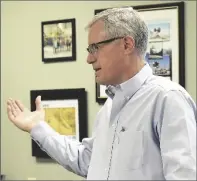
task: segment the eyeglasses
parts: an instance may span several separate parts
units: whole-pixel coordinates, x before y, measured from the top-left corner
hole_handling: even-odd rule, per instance
[[[115,37],[117,38],[113,38],[106,40],[91,44],[88,46],[87,51],[91,54],[93,54],[97,52],[99,48],[99,46],[100,44],[109,43],[115,40],[123,38],[124,37]]]

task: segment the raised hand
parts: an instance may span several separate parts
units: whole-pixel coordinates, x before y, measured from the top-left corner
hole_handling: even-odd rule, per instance
[[[7,102],[7,113],[9,120],[13,123],[20,129],[24,131],[30,132],[33,127],[37,125],[40,121],[44,121],[44,118],[45,114],[43,109],[41,105],[41,96],[38,96],[35,101],[36,105],[36,111],[31,112],[28,108],[24,107],[24,105],[18,100],[9,99]]]

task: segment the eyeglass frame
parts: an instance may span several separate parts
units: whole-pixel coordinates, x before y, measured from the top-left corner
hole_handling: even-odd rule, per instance
[[[90,44],[87,49],[88,53],[93,54],[97,52],[99,48],[99,45],[102,44],[109,43],[115,41],[115,40],[125,38],[123,37],[116,37],[114,38],[113,38],[102,41],[95,43]]]

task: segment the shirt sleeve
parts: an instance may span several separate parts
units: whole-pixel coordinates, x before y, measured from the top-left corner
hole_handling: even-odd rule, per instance
[[[91,157],[92,147],[94,138],[93,137],[89,138],[85,138],[80,142],[76,140],[72,140],[67,137],[63,135],[61,135],[51,128],[46,122],[42,121],[39,124],[33,128],[30,133],[33,140],[39,145],[41,149],[47,153],[50,157],[57,161],[57,162],[68,170],[83,177],[87,177],[88,169]]]
[[[158,129],[157,130],[160,142],[160,147],[163,165],[163,169],[164,175],[166,180],[196,180],[196,105],[189,95],[183,92],[179,91],[168,91],[163,98],[162,105],[160,111],[160,117],[161,119],[158,125]]]

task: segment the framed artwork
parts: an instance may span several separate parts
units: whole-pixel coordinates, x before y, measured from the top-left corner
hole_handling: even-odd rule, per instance
[[[153,71],[154,75],[162,76],[173,81],[178,83],[184,87],[185,87],[185,49],[184,40],[185,42],[184,35],[184,2],[176,2],[172,3],[158,4],[135,6],[131,6],[139,12],[145,21],[148,27],[149,33],[149,37],[147,51],[145,57],[146,62],[148,62]],[[96,14],[106,9],[98,9],[100,10],[95,10],[95,14]],[[97,101],[101,99],[104,103],[103,98],[97,97]],[[101,89],[102,87],[96,86],[97,89]],[[95,94],[98,96],[100,94]]]
[[[106,87],[105,85],[99,85],[97,82],[96,84],[96,102],[100,104],[102,104],[106,101],[107,97],[107,94],[105,93]]]
[[[35,100],[38,95],[41,95],[42,105],[44,109],[45,113],[45,121],[57,132],[62,135],[66,136],[70,139],[74,139],[80,141],[87,136],[87,107],[86,92],[84,88],[78,89],[66,89],[44,90],[34,90],[30,91],[31,101],[31,111],[34,111],[36,108],[35,104]],[[44,152],[40,148],[34,140],[32,140],[32,156],[39,158],[51,158]]]
[[[45,63],[56,62],[71,61],[75,61],[76,59],[76,30],[75,19],[66,19],[62,20],[46,21],[41,23],[42,47],[42,61]]]

